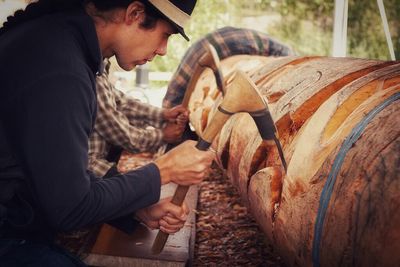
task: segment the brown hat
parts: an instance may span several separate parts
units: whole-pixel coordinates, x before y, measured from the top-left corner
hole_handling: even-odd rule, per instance
[[[196,4],[196,0],[148,0],[156,9],[162,13],[168,21],[172,23],[180,34],[189,42],[189,37],[185,34],[184,29],[185,26],[189,20],[193,10]]]

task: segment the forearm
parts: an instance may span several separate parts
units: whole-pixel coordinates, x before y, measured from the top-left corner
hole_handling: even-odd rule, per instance
[[[110,144],[117,145],[133,153],[147,151],[155,151],[162,143],[162,132],[157,128],[151,128],[147,127],[148,124],[140,119],[142,113],[146,113],[138,107],[140,106],[131,107],[130,111],[122,112],[121,109],[114,105],[108,100],[99,98],[98,109],[98,116],[96,120],[95,127],[96,134],[100,135],[103,140]],[[157,110],[160,114],[156,116],[161,116],[161,111]]]
[[[153,126],[157,128],[161,128],[163,121],[164,123],[163,109],[146,103],[143,103],[137,100],[125,95],[120,95],[120,105],[118,105],[119,111],[126,115],[129,121],[141,121],[144,125],[148,125]]]
[[[99,177],[103,177],[114,165],[115,163],[107,161],[105,158],[101,157],[96,157],[92,155],[92,157],[89,157],[89,160],[88,169],[92,172],[97,176]]]
[[[114,121],[110,121],[109,125],[107,130],[98,128],[96,126],[96,130],[106,142],[120,147],[132,153],[145,152],[153,152],[157,150],[163,143],[163,135],[162,130],[153,128],[143,128],[132,125],[121,126],[120,122]]]
[[[39,81],[23,94],[8,113],[9,119],[6,123],[7,135],[12,137],[13,150],[23,169],[32,195],[36,202],[32,204],[54,230],[70,230],[122,216],[156,202],[159,198],[161,181],[159,171],[156,165],[150,164],[139,170],[117,177],[106,179],[98,179],[87,172],[88,156],[88,136],[91,130],[94,98],[95,96],[89,85],[61,74],[54,77],[46,77],[46,83],[54,86],[43,87]],[[62,101],[48,101],[48,99],[62,99]],[[14,126],[18,121],[18,127]]]
[[[70,211],[63,216],[55,223],[61,229],[76,229],[86,225],[112,220],[123,216],[131,214],[138,210],[153,204],[159,201],[161,184],[158,169],[154,164],[149,164],[139,169],[123,174],[105,179],[98,180],[97,182],[91,184],[86,190],[82,189],[80,201],[76,201],[74,206],[71,205]]]

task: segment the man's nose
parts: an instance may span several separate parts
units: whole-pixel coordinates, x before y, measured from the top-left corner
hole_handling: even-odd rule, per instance
[[[168,41],[166,41],[164,42],[160,45],[156,51],[156,55],[157,54],[161,56],[163,56],[167,54],[167,47]]]

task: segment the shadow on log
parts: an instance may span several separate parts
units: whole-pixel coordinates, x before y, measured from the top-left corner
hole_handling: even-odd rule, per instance
[[[264,146],[253,121],[247,114],[236,114],[230,118],[214,142],[218,156],[217,162],[236,187],[270,241],[289,266],[400,266],[400,168],[400,62],[370,60],[350,58],[308,57],[293,57],[271,58],[252,56],[234,56],[221,62],[228,89],[231,78],[236,69],[244,70],[255,83],[267,102],[278,131],[288,166],[286,174],[281,166],[279,156],[275,150]],[[204,71],[200,77],[189,103],[191,122],[199,135],[207,125],[221,99],[210,71]]]

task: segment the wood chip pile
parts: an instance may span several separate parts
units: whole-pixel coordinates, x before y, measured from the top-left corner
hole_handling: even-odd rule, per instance
[[[197,208],[196,229],[196,237],[195,252],[193,266],[257,266],[284,267],[283,261],[274,252],[272,247],[266,244],[265,236],[248,212],[246,207],[241,204],[240,197],[236,190],[222,173],[218,167],[213,167],[209,175],[201,184],[199,188],[199,199]]]

